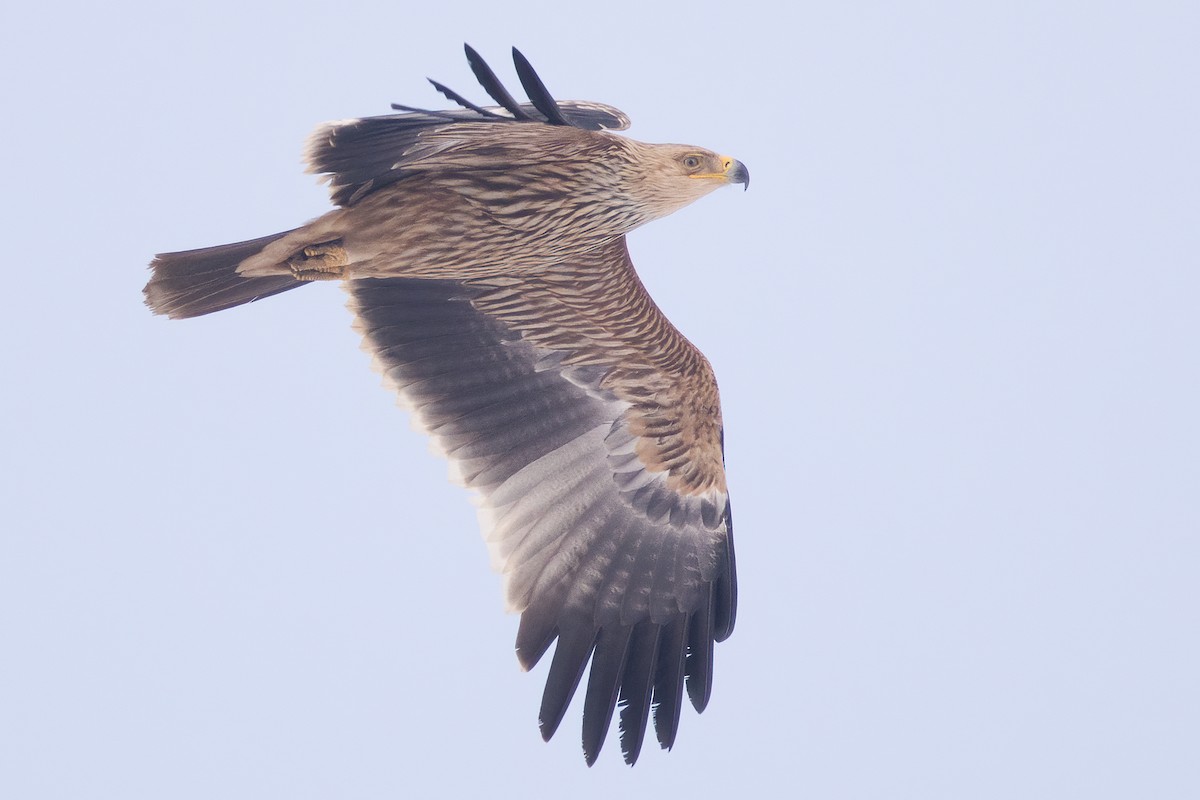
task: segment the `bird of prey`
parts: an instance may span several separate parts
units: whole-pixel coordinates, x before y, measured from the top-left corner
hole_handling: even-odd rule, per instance
[[[465,485],[477,492],[481,525],[510,610],[520,614],[515,652],[523,669],[531,669],[557,639],[538,718],[543,739],[553,736],[590,660],[583,710],[583,749],[588,765],[594,763],[620,700],[620,740],[626,762],[637,761],[651,712],[658,742],[669,750],[675,741],[684,689],[700,712],[710,697],[713,647],[732,633],[736,603],[735,566],[717,383],[708,361],[663,315],[638,280],[624,235],[725,185],[750,183],[744,164],[701,147],[642,143],[613,132],[628,128],[627,116],[597,102],[556,102],[520,51],[513,50],[516,71],[530,101],[518,104],[479,55],[467,45],[468,64],[497,106],[481,107],[434,80],[433,87],[461,107],[437,112],[393,104],[394,114],[324,124],[315,130],[305,152],[309,170],[327,177],[335,209],[299,228],[249,241],[156,256],[144,295],[153,312],[177,318],[209,314],[322,280],[341,279],[365,350]]]

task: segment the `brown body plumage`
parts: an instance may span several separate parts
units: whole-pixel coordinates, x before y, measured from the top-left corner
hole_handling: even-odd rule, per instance
[[[343,279],[366,349],[468,486],[481,494],[481,519],[495,565],[504,573],[509,608],[522,614],[516,651],[527,669],[558,639],[539,718],[546,739],[555,731],[589,657],[592,664],[584,710],[584,750],[589,764],[596,758],[618,698],[622,698],[622,747],[629,762],[636,761],[653,698],[655,727],[664,748],[674,743],[684,676],[692,703],[701,711],[710,695],[712,644],[731,632],[736,598],[730,519],[723,464],[722,426],[715,378],[706,359],[660,314],[630,262],[623,235],[730,182],[749,183],[742,164],[698,147],[643,144],[612,133],[629,123],[617,109],[588,103],[555,103],[519,53],[515,63],[534,105],[517,105],[470,47],[471,67],[503,109],[481,109],[435,83],[467,110],[407,113],[324,125],[314,133],[307,152],[312,171],[328,175],[337,209],[298,229],[250,242],[157,256],[145,296],[152,309],[176,318],[210,313],[318,280]]]

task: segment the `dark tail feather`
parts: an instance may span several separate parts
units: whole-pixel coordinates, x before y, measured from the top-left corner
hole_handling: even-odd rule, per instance
[[[145,302],[155,313],[180,318],[199,316],[261,299],[306,284],[289,275],[262,277],[242,277],[236,270],[238,265],[292,230],[253,240],[207,248],[157,255],[150,266],[154,273],[144,289]]]

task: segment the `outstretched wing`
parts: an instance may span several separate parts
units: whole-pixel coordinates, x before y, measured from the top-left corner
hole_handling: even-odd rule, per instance
[[[731,520],[722,460],[721,423],[716,384],[706,359],[673,328],[652,302],[634,272],[623,240],[537,279],[496,278],[462,281],[431,281],[399,278],[351,280],[346,283],[365,348],[454,466],[463,483],[481,493],[480,519],[496,567],[504,574],[508,608],[521,613],[516,650],[523,668],[531,669],[558,638],[539,715],[543,738],[553,735],[591,658],[583,712],[583,745],[588,764],[595,762],[619,698],[622,749],[629,764],[638,758],[653,701],[656,734],[663,748],[674,743],[685,682],[692,705],[703,711],[710,693],[713,643],[731,634],[736,602]]]
[[[447,111],[434,111],[393,104],[393,108],[407,113],[361,118],[323,124],[313,132],[306,147],[305,158],[310,172],[328,175],[332,201],[341,206],[351,206],[367,194],[402,179],[407,173],[405,166],[415,152],[420,153],[420,139],[431,132],[466,123],[530,123],[571,126],[587,130],[625,130],[631,122],[623,112],[603,104],[577,101],[556,102],[522,54],[514,48],[513,55],[519,77],[532,102],[522,104],[515,101],[481,57],[469,45],[464,47],[472,68],[481,84],[500,106],[480,107],[437,81],[430,81],[438,91],[462,107]]]

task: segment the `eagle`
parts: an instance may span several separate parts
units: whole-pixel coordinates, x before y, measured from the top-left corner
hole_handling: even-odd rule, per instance
[[[335,209],[298,228],[245,242],[156,255],[143,295],[152,312],[177,319],[209,314],[328,279],[341,281],[365,350],[462,484],[475,491],[481,526],[509,610],[520,614],[515,655],[527,671],[555,644],[538,718],[544,740],[554,735],[590,662],[582,715],[582,744],[587,765],[596,760],[619,702],[621,748],[627,764],[636,763],[651,716],[659,745],[669,750],[676,740],[684,691],[697,711],[704,711],[711,693],[714,645],[732,634],[736,607],[735,565],[718,388],[710,363],[664,316],[641,283],[627,249],[625,234],[729,184],[750,184],[743,163],[698,146],[642,143],[616,133],[629,127],[627,115],[599,102],[556,102],[525,56],[513,48],[515,69],[529,101],[518,104],[477,51],[464,47],[472,72],[497,106],[479,106],[437,81],[429,81],[458,108],[429,110],[393,104],[396,113],[322,124],[305,148],[308,170],[327,179]]]

